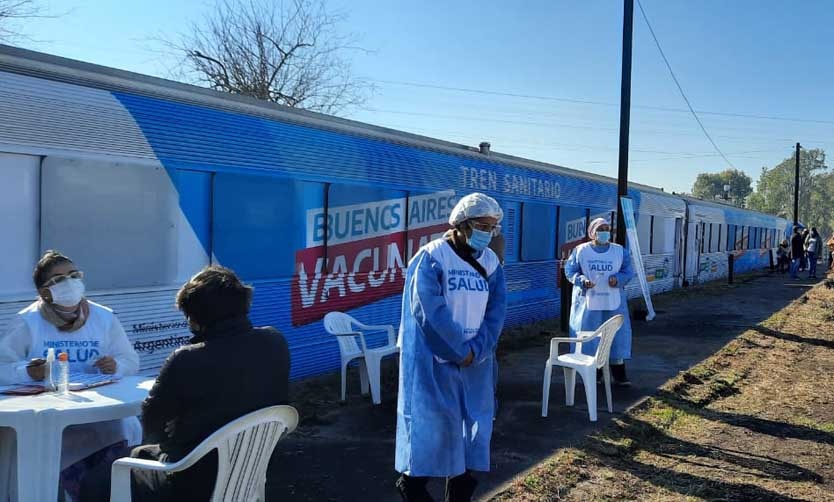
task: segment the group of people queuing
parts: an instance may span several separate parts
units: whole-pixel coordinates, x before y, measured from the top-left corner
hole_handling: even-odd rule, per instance
[[[827,268],[830,269],[832,264],[832,253],[834,253],[834,235],[825,243],[815,227],[803,228],[797,225],[793,229],[790,241],[786,239],[782,241],[777,249],[777,266],[780,273],[789,273],[790,279],[799,279],[799,273],[807,270],[809,279],[816,279],[818,263],[825,252],[827,263]]]
[[[394,466],[399,475],[394,485],[405,502],[433,500],[426,486],[432,477],[446,480],[445,501],[471,501],[478,482],[473,472],[489,472],[491,435],[497,408],[498,365],[495,353],[507,311],[507,294],[503,266],[502,208],[494,199],[480,192],[464,196],[449,214],[450,229],[442,237],[423,246],[408,263],[402,299],[402,315],[398,340],[400,354]],[[176,294],[176,305],[188,321],[193,338],[167,358],[137,418],[69,427],[63,434],[61,494],[72,500],[92,501],[109,500],[112,460],[125,456],[177,462],[212,433],[234,419],[261,408],[287,403],[290,357],[286,341],[276,329],[253,327],[248,317],[253,291],[229,269],[212,265],[195,274]],[[85,297],[84,274],[69,257],[50,250],[36,264],[32,278],[39,297],[16,315],[0,342],[0,384],[32,383],[44,380],[45,356],[50,346],[59,352],[86,346],[84,354],[70,354],[73,372],[100,372],[123,376],[137,374],[140,361],[114,311]],[[627,384],[624,362],[631,357],[631,331],[624,287],[634,275],[627,249],[612,242],[610,222],[600,218],[590,222],[587,242],[573,249],[565,268],[567,278],[574,285],[569,334],[594,330],[615,314],[625,314],[626,322],[616,336],[612,349],[612,374],[620,384]],[[140,470],[132,471],[132,500],[209,500],[217,473],[217,453],[211,453],[193,467],[172,475]],[[0,428],[0,501],[13,496],[15,438],[12,430]],[[594,355],[596,343],[584,343],[583,353]]]

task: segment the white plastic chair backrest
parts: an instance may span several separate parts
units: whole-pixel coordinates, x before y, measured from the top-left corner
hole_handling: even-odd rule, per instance
[[[595,333],[600,336],[600,339],[595,356],[597,368],[602,368],[608,363],[611,347],[616,334],[624,321],[624,315],[618,314],[608,320],[599,327]]]
[[[356,320],[350,316],[341,312],[331,312],[325,315],[323,322],[326,331],[333,335],[340,335],[348,333],[353,333],[359,331],[353,327],[356,322]],[[354,336],[336,336],[342,354],[350,354],[363,353]]]
[[[217,449],[218,461],[217,477],[211,502],[242,501],[256,501],[263,495],[269,461],[276,444],[283,436],[295,430],[298,423],[298,413],[293,407],[283,405],[269,407],[250,413],[231,422],[215,432],[194,449],[186,458],[200,459],[213,450]]]

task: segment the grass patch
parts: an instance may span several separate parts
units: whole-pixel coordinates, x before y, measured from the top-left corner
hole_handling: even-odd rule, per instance
[[[750,329],[698,365],[672,378],[654,395],[613,420],[606,428],[582,441],[576,448],[564,449],[517,480],[494,499],[502,501],[607,500],[726,500],[731,501],[834,500],[834,401],[834,355],[830,343],[834,341],[834,327],[829,323],[834,305],[834,285],[819,286],[758,325],[767,329]]]
[[[826,421],[821,422],[810,419],[806,417],[801,417],[795,421],[796,424],[830,434],[834,434],[834,422]]]

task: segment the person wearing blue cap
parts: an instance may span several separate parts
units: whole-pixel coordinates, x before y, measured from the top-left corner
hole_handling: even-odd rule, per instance
[[[470,501],[477,483],[471,471],[490,471],[490,443],[494,414],[495,348],[503,326],[506,310],[506,291],[503,269],[497,256],[488,246],[493,236],[499,233],[503,212],[496,201],[485,194],[474,193],[462,198],[450,213],[449,223],[453,228],[442,237],[421,248],[409,263],[404,286],[401,323],[398,343],[401,347],[397,420],[395,468],[401,475],[395,484],[405,502],[432,500],[426,488],[430,477],[446,478],[446,501],[451,502]]]

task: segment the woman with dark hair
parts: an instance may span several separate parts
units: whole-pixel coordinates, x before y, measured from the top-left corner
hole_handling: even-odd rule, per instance
[[[102,373],[123,376],[137,374],[139,367],[139,358],[129,341],[123,328],[113,311],[86,298],[83,274],[69,258],[56,251],[49,250],[39,260],[33,272],[33,281],[38,293],[38,299],[20,312],[12,319],[5,335],[0,341],[0,384],[38,383],[44,380],[46,372],[46,354],[51,347],[57,353],[67,353],[71,373]],[[63,489],[72,495],[77,496],[80,481],[88,466],[98,459],[112,457],[112,453],[128,445],[138,444],[141,436],[139,424],[135,418],[71,426],[65,431],[62,450],[61,481]],[[5,460],[12,454],[8,448],[10,442],[3,438],[0,443],[0,497],[6,492],[3,488],[14,462]]]
[[[176,304],[188,320],[193,337],[188,344],[178,349],[166,360],[142,408],[143,445],[128,453],[133,457],[172,462],[180,460],[210,435],[231,421],[258,409],[287,403],[290,364],[288,347],[282,335],[274,329],[253,327],[248,317],[253,289],[242,283],[232,270],[212,265],[204,269],[189,280],[177,293]],[[153,501],[210,500],[215,483],[217,470],[217,452],[212,452],[187,470],[172,474],[133,470],[132,501]],[[85,501],[107,501],[110,494],[109,480],[110,464],[104,464],[84,483],[81,499]]]

